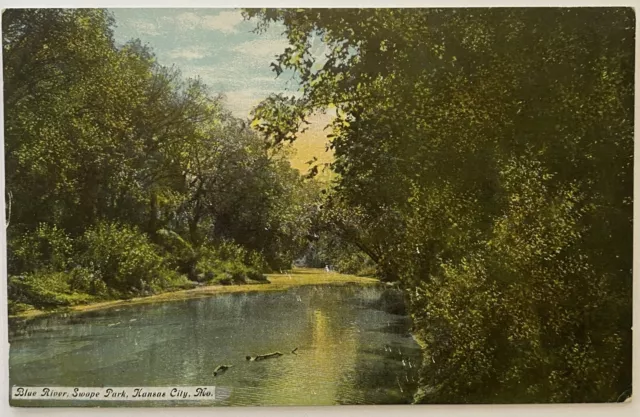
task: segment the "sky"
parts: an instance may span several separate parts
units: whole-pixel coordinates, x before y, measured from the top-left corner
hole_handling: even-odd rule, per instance
[[[266,33],[257,34],[252,32],[256,25],[255,21],[245,21],[238,9],[139,9],[111,9],[116,21],[114,36],[117,43],[122,44],[132,39],[138,39],[152,48],[160,64],[166,66],[176,65],[185,77],[200,77],[211,89],[212,94],[223,93],[226,98],[226,106],[236,117],[247,118],[252,108],[272,93],[299,94],[299,85],[292,77],[292,72],[284,72],[277,78],[270,65],[278,54],[282,53],[288,44],[281,25],[271,26]],[[325,114],[319,113],[311,116],[309,129],[293,144],[289,159],[294,167],[305,173],[309,167],[308,161],[315,157],[320,164],[332,161],[332,153],[327,151],[327,133],[325,128],[330,122],[334,113],[330,109]],[[311,53],[318,59],[317,66],[324,63],[325,46],[318,36],[312,42]]]
[[[271,93],[287,92],[294,95],[299,86],[289,74],[276,77],[270,66],[276,55],[282,53],[287,45],[282,26],[272,26],[266,33],[258,34],[252,32],[256,25],[255,21],[245,21],[238,9],[110,9],[116,20],[114,35],[117,43],[121,44],[131,39],[138,38],[153,49],[161,65],[170,66],[174,64],[181,70],[184,77],[200,77],[211,89],[213,93],[225,93],[228,108],[238,117],[247,117],[251,108]]]

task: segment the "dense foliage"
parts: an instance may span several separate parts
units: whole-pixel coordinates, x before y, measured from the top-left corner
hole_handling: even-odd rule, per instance
[[[160,66],[150,49],[136,40],[117,46],[112,35],[113,20],[107,11],[92,9],[11,10],[3,12],[6,186],[10,202],[8,236],[10,310],[14,312],[33,306],[44,308],[68,305],[99,299],[143,295],[202,282],[233,283],[264,279],[263,271],[288,267],[306,246],[305,218],[314,212],[316,188],[292,169],[282,153],[266,147],[263,139],[225,110],[223,97],[213,95],[198,79],[184,80],[177,69]]]
[[[574,9],[496,9],[277,9],[245,10],[247,16],[258,20],[258,32],[273,22],[283,23],[290,46],[273,62],[274,71],[294,70],[302,86],[302,97],[271,96],[255,109],[253,125],[275,144],[296,140],[296,134],[312,112],[334,106],[337,116],[332,125],[333,168],[339,177],[323,208],[335,232],[368,255],[386,279],[399,280],[407,296],[415,334],[425,348],[421,386],[417,402],[551,402],[614,401],[629,394],[631,382],[631,343],[634,15],[631,9],[584,8]],[[312,56],[312,40],[320,37],[327,46],[326,56]]]

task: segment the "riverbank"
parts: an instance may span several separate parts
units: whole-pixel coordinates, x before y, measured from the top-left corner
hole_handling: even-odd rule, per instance
[[[34,309],[24,311],[18,314],[9,316],[11,318],[28,318],[65,312],[79,312],[96,310],[126,305],[148,303],[183,300],[204,297],[209,297],[214,295],[240,292],[273,291],[282,291],[294,287],[312,285],[348,285],[352,284],[365,285],[375,285],[380,283],[379,279],[337,273],[333,272],[327,272],[322,269],[306,268],[296,268],[291,271],[281,274],[266,274],[270,283],[257,283],[238,285],[215,285],[198,287],[193,289],[166,292],[145,297],[134,298],[125,300],[113,300],[87,304],[45,311]]]

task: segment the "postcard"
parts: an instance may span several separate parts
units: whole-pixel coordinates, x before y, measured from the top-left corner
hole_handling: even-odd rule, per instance
[[[632,312],[635,12],[627,7],[453,8],[95,9],[5,9],[2,16],[6,253],[9,324],[9,403],[15,407],[180,407],[462,404],[609,403],[632,400]]]

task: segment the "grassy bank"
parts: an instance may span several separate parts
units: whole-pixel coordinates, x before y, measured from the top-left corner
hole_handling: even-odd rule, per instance
[[[305,268],[296,268],[290,272],[282,274],[267,274],[269,283],[260,283],[237,285],[214,285],[198,287],[193,289],[168,292],[145,297],[134,298],[126,300],[116,300],[85,304],[45,311],[34,309],[27,310],[9,317],[21,317],[25,318],[48,314],[53,314],[61,312],[81,312],[126,305],[181,300],[211,296],[219,294],[242,292],[269,291],[280,291],[299,286],[312,285],[346,285],[351,284],[374,285],[380,282],[376,279],[332,272],[328,273],[321,269]]]

